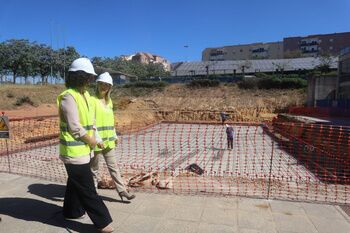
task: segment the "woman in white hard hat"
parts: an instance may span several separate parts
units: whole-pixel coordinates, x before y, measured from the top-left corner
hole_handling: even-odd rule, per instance
[[[68,177],[63,207],[63,214],[66,219],[80,219],[84,217],[86,212],[98,230],[104,233],[111,232],[115,229],[111,226],[112,219],[107,208],[97,193],[95,188],[92,174],[90,168],[90,153],[97,143],[93,131],[93,121],[91,103],[91,98],[87,90],[88,85],[94,78],[96,74],[90,60],[86,58],[80,58],[73,61],[69,69],[65,85],[68,88],[57,97],[57,102],[59,110],[60,126],[60,143],[59,147],[60,159],[64,162]]]
[[[118,142],[118,137],[115,131],[114,122],[113,104],[110,95],[111,89],[113,85],[113,79],[107,71],[99,76],[96,81],[97,82],[96,93],[92,98],[93,107],[94,107],[96,131],[96,137],[98,142],[98,146],[94,150],[95,157],[90,161],[91,168],[93,175],[96,188],[98,181],[97,175],[99,167],[99,161],[101,156],[103,156],[110,174],[116,186],[116,189],[122,201],[124,197],[129,200],[135,198],[135,196],[128,193],[125,186],[118,167],[115,154],[113,149],[115,148]]]

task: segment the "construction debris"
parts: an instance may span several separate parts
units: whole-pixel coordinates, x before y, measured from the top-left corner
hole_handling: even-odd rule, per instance
[[[98,182],[98,188],[101,189],[115,189],[116,187],[116,186],[113,180],[110,176],[106,175],[104,175],[100,178],[102,179]]]
[[[198,175],[202,175],[204,172],[204,170],[196,164],[194,163],[186,167],[186,171],[187,170],[194,173]]]
[[[137,187],[144,186],[146,181],[152,184],[153,185],[155,185],[157,180],[158,180],[158,173],[154,172],[145,173],[141,172],[142,173],[138,174],[130,179],[128,183],[129,186],[132,187]]]
[[[173,187],[173,182],[170,180],[160,180],[156,185],[157,188],[162,189],[172,189]]]

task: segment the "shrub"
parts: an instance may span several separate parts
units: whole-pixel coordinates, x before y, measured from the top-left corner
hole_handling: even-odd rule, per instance
[[[8,92],[6,96],[9,98],[13,98],[14,96],[15,95],[11,92]]]
[[[260,79],[258,83],[258,88],[261,89],[280,89],[281,87],[281,79],[273,76],[272,77],[264,78]]]
[[[26,96],[22,96],[22,97],[17,98],[15,105],[18,106],[20,106],[26,103],[32,105],[33,107],[34,103],[30,98],[31,97]]]
[[[297,78],[284,78],[282,79],[281,80],[281,89],[294,89],[303,88],[307,87],[307,81],[305,79]]]
[[[191,88],[195,88],[216,87],[220,85],[220,82],[217,80],[202,79],[198,80],[193,80],[189,83],[186,85]]]
[[[287,75],[289,76],[283,78],[272,75],[268,76],[262,74],[261,78],[244,78],[244,80],[238,83],[239,88],[244,89],[258,89],[256,88],[263,89],[294,89],[305,88],[307,85],[307,81],[304,79],[298,77],[298,75]]]
[[[238,82],[238,87],[242,89],[256,89],[258,88],[258,84],[259,80],[258,78],[244,78],[242,81]]]
[[[161,82],[145,81],[138,81],[140,82],[135,82],[124,84],[123,88],[150,88],[163,89],[167,84],[165,82],[159,81]]]

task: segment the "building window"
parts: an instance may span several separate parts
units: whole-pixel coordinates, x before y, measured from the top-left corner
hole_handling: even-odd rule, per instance
[[[331,50],[333,50],[333,47],[331,46],[328,48]]]
[[[241,50],[240,48],[240,52],[243,52],[242,48]]]
[[[328,40],[331,42],[333,42],[333,38],[332,38]]]

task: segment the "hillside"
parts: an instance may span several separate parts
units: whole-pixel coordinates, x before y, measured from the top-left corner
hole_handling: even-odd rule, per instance
[[[142,88],[115,88],[112,94],[112,98],[117,109],[117,116],[120,122],[125,123],[164,120],[217,120],[216,112],[225,111],[232,113],[232,120],[239,121],[260,121],[273,116],[277,113],[286,111],[289,106],[296,106],[302,105],[305,101],[306,95],[303,90],[246,90],[240,89],[235,85],[221,85],[217,87],[194,89],[190,89],[181,84],[174,84],[166,87],[162,90]],[[0,87],[0,110],[5,112],[12,117],[18,117],[38,115],[49,115],[57,113],[56,104],[56,97],[64,89],[64,85],[47,85],[43,86],[27,85],[5,85]],[[215,113],[215,117],[210,115]]]

